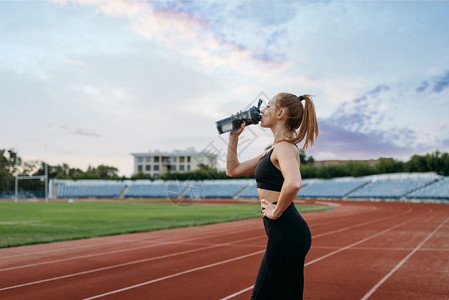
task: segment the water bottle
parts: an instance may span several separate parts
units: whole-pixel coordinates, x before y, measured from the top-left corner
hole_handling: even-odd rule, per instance
[[[219,134],[223,134],[223,133],[240,129],[243,122],[245,125],[258,124],[262,117],[260,113],[260,107],[263,101],[259,99],[257,107],[253,106],[247,110],[237,114],[218,121],[216,121],[216,126]]]

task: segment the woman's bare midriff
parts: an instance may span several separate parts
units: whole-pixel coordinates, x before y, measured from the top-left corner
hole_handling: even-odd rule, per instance
[[[269,190],[258,188],[257,189],[259,197],[260,200],[265,199],[271,202],[272,203],[274,203],[278,201],[278,199],[280,192]]]

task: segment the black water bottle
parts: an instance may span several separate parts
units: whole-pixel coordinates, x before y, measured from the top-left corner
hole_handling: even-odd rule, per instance
[[[216,121],[216,126],[219,134],[223,134],[223,133],[240,129],[243,122],[245,125],[258,124],[262,117],[260,113],[260,107],[263,101],[259,98],[258,107],[254,106],[245,111],[218,121]]]

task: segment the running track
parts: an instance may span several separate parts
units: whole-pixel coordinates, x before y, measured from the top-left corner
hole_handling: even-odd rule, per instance
[[[266,238],[260,218],[241,221],[190,228],[114,236],[30,246],[0,249],[0,299],[229,299],[249,299],[259,264],[265,248]],[[305,299],[449,299],[449,205],[401,203],[357,202],[331,202],[339,204],[338,208],[331,211],[308,213],[303,215],[309,224],[313,238],[312,247],[306,259],[305,276]]]

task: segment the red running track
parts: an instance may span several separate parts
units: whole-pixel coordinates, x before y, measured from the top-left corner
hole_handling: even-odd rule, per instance
[[[249,299],[259,264],[265,248],[266,239],[261,219],[254,219],[205,226],[89,239],[3,249],[0,250],[0,299]],[[331,211],[302,214],[312,230],[312,247],[306,259],[304,299],[449,299],[449,205],[375,202],[344,202],[332,201],[338,208]]]

